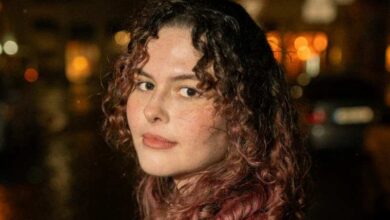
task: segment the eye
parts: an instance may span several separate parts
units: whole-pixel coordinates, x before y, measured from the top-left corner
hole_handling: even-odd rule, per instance
[[[155,86],[154,85],[153,83],[147,82],[139,82],[136,84],[138,89],[142,91],[144,91],[153,90]]]
[[[192,88],[184,87],[185,88],[181,88],[179,91],[180,94],[185,97],[195,97],[200,95],[200,94],[197,90]]]

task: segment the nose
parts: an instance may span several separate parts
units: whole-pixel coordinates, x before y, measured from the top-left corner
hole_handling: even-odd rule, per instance
[[[144,115],[148,122],[153,123],[159,123],[157,122],[163,123],[167,123],[169,120],[169,115],[165,107],[165,97],[161,94],[154,93],[150,98],[147,103],[147,104],[144,109]]]

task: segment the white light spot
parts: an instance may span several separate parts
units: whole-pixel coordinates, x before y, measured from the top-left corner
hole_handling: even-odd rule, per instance
[[[4,52],[8,55],[15,55],[18,51],[18,46],[16,42],[14,41],[9,40],[4,43],[3,48]]]
[[[337,15],[337,8],[335,4],[332,0],[306,0],[303,5],[302,8],[302,15],[305,22],[309,23],[328,24],[332,22],[336,19]]]
[[[320,72],[320,56],[318,55],[314,55],[309,59],[307,60],[306,65],[306,71],[309,76],[314,77],[318,76]]]

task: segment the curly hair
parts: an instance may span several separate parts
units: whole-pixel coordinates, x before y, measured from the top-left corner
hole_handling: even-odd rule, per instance
[[[197,173],[196,183],[190,186],[184,184],[185,193],[175,187],[172,177],[157,177],[142,173],[137,190],[137,197],[140,208],[140,217],[144,219],[219,219],[223,220],[254,219],[304,219],[306,179],[308,175],[309,157],[302,143],[297,121],[297,114],[290,99],[283,71],[275,59],[262,29],[254,22],[243,8],[234,2],[223,0],[164,0],[151,2],[140,12],[130,30],[132,38],[127,51],[117,61],[102,105],[105,118],[103,126],[105,137],[108,143],[126,152],[133,152],[131,135],[126,116],[126,105],[128,97],[134,87],[134,75],[148,59],[147,46],[149,40],[158,38],[159,30],[166,26],[183,27],[190,29],[193,47],[201,53],[201,57],[193,69],[202,89],[215,91],[214,101],[217,110],[227,121],[227,133],[229,144],[226,157],[221,161]],[[209,72],[209,67],[213,68],[214,75]]]

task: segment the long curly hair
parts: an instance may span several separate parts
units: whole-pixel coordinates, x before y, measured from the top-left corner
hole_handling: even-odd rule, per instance
[[[129,128],[126,117],[126,105],[128,97],[134,87],[134,75],[148,60],[147,45],[150,39],[156,39],[161,28],[171,26],[188,28],[191,32],[193,47],[201,53],[201,57],[193,69],[203,89],[215,91],[214,101],[217,110],[227,121],[227,133],[229,144],[226,157],[221,161],[196,174],[196,182],[177,189],[171,177],[157,177],[140,172],[141,177],[136,190],[141,219],[219,219],[223,220],[254,219],[304,219],[306,179],[308,175],[309,157],[303,146],[297,121],[297,115],[290,98],[283,71],[275,59],[262,29],[258,27],[243,8],[234,2],[223,0],[161,0],[151,2],[139,13],[130,29],[131,37],[127,52],[118,59],[103,102],[103,111],[106,117],[103,126],[106,140],[110,144],[126,152],[134,152]],[[212,67],[214,75],[207,71]]]

